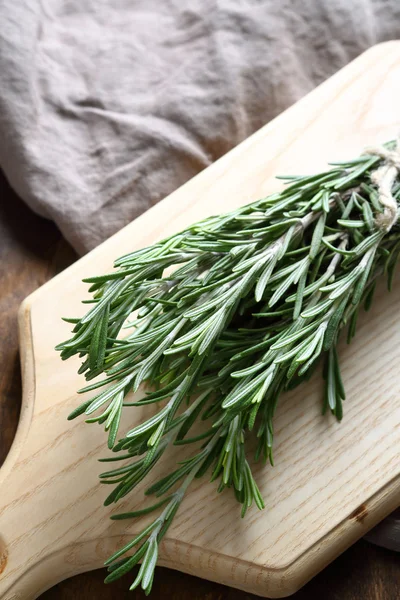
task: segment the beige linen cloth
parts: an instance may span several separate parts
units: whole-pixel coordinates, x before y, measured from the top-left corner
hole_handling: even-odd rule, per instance
[[[376,42],[400,37],[400,1],[394,0],[0,0],[0,164],[13,187],[34,211],[54,221],[79,254],[91,249],[197,173]]]
[[[370,46],[382,41],[400,37],[400,0],[0,0],[0,164],[13,188],[36,213],[55,221],[61,231],[80,254],[91,249],[218,158]],[[399,544],[398,518],[389,525],[392,547]],[[382,539],[388,540],[387,530]]]

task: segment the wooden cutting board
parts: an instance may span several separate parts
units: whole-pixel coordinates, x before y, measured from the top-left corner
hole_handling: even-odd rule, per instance
[[[211,213],[222,212],[265,195],[281,187],[274,175],[309,173],[325,167],[328,160],[351,158],[368,145],[394,138],[400,126],[400,42],[390,42],[374,47],[249,139],[85,257],[28,297],[20,309],[20,336],[24,395],[20,423],[15,441],[0,474],[0,596],[2,600],[29,600],[66,577],[101,566],[104,560],[142,527],[140,521],[111,522],[108,517],[114,509],[101,506],[108,490],[98,484],[98,474],[104,469],[96,460],[106,454],[103,429],[65,418],[78,402],[76,391],[83,383],[76,373],[78,361],[61,362],[53,347],[68,336],[69,326],[61,321],[61,315],[76,316],[85,311],[79,301],[88,294],[82,278],[109,270],[115,257],[159,239]],[[239,507],[230,491],[217,496],[215,486],[203,480],[193,485],[161,547],[160,564],[265,596],[282,597],[292,593],[400,504],[400,276],[393,292],[389,295],[382,284],[372,311],[362,318],[354,344],[340,348],[347,395],[344,420],[340,425],[330,416],[321,417],[321,381],[319,376],[282,398],[276,420],[275,468],[256,466],[255,473],[267,505],[264,511],[251,510],[244,520],[239,519]],[[141,487],[121,504],[116,512],[135,509],[144,503]],[[136,408],[129,417],[138,421],[144,417]]]

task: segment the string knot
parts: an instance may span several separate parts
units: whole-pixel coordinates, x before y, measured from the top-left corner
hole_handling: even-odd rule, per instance
[[[399,210],[396,199],[392,196],[392,189],[397,177],[400,172],[400,137],[398,137],[395,150],[390,150],[382,146],[370,147],[365,150],[365,154],[375,155],[383,159],[383,164],[371,173],[371,181],[377,186],[378,192],[378,199],[384,208],[383,212],[377,215],[375,221],[377,226],[385,232],[389,232],[398,219],[399,214]]]

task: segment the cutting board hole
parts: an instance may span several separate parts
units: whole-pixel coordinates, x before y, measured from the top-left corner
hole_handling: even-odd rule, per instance
[[[8,557],[8,553],[6,545],[4,541],[0,535],[0,577],[5,570],[7,565]]]
[[[350,519],[353,519],[362,524],[368,515],[368,511],[366,505],[362,504],[350,515]]]
[[[0,469],[7,456],[15,436],[19,420],[20,414],[22,394],[21,372],[19,352],[15,351],[15,353],[5,354],[2,365],[5,382],[1,387],[2,397],[0,402],[2,414],[6,417],[1,422],[0,461]],[[14,326],[15,332],[12,333],[17,337],[17,325],[15,317]]]

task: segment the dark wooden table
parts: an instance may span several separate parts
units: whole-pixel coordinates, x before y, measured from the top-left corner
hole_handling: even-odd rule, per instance
[[[17,310],[20,303],[26,296],[76,259],[76,255],[53,224],[33,214],[12,191],[0,173],[0,466],[7,454],[14,436],[18,420],[21,395],[21,387],[17,332]],[[294,600],[400,600],[400,555],[383,549],[360,540],[294,596]],[[151,598],[167,600],[249,600],[257,597],[230,588],[159,567]],[[145,597],[141,591],[127,592],[132,575],[110,586],[103,585],[104,572],[99,570],[74,577],[59,584],[41,596],[41,600],[105,600],[119,598],[139,599]]]

